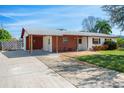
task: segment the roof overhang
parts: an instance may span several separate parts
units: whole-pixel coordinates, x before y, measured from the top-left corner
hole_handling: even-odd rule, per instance
[[[50,29],[52,30],[38,29],[40,30],[34,29],[26,29],[22,28],[21,38],[23,38],[25,32],[29,34],[27,35],[37,35],[50,36],[79,36],[92,37],[100,37],[113,38],[117,38],[117,36],[104,34],[98,33],[84,32],[70,31],[62,31],[54,30]]]

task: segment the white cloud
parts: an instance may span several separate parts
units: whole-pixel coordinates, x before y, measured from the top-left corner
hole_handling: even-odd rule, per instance
[[[0,13],[0,15],[8,16],[16,19],[16,17],[20,17],[20,19],[17,19],[17,22],[10,24],[7,25],[9,29],[10,27],[13,28],[19,28],[20,30],[20,27],[27,26],[34,26],[34,25],[43,27],[48,28],[46,27],[57,28],[65,27],[65,29],[81,29],[81,22],[83,19],[84,18],[91,15],[89,11],[85,11],[88,7],[92,9],[91,6],[60,6],[62,7],[58,6],[60,7],[55,7],[49,8],[39,9],[35,11],[34,10],[32,11],[28,11],[28,9],[26,9],[24,10],[28,12],[23,13],[22,11],[17,13],[15,12],[4,13]],[[21,18],[23,15],[24,19],[22,21]],[[91,9],[90,11],[92,11]]]
[[[14,27],[27,25],[34,24],[40,21],[38,20],[32,20],[22,21],[24,20],[20,21],[22,20],[19,21],[15,23],[7,24],[7,27]]]
[[[0,15],[7,16],[28,16],[32,14],[28,13],[0,13]]]
[[[82,15],[88,15],[84,13],[80,13],[82,11],[80,10],[86,7],[80,6],[62,6],[57,8],[51,8],[43,9],[39,10],[41,9],[35,11],[29,12],[30,8],[29,10],[27,9],[24,10],[27,11],[26,13],[22,12],[23,11],[16,13],[18,12],[11,12],[7,13],[3,12],[5,13],[0,13],[0,15],[11,17],[26,16],[40,15],[44,14],[42,15],[46,15],[61,16],[71,16],[69,15],[74,16],[72,15],[77,16],[79,16],[79,13]]]

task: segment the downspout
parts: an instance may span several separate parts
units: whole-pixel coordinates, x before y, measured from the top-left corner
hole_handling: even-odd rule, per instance
[[[58,53],[58,36],[56,36],[56,53]]]
[[[31,44],[31,47],[30,45],[31,49],[30,50],[32,54],[33,46],[33,41],[32,43],[33,39],[32,41],[32,35],[30,36],[31,38],[31,42],[30,40]]]
[[[76,40],[77,46],[77,52],[78,50],[78,35]]]
[[[88,35],[87,38],[87,50],[89,50],[88,47],[89,47],[88,42]]]

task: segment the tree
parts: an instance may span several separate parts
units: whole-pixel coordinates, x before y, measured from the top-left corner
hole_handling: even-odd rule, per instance
[[[12,38],[12,37],[8,31],[4,29],[0,29],[0,41],[9,40]]]
[[[96,24],[96,21],[100,19],[98,18],[96,18],[92,16],[89,16],[83,20],[82,23],[83,31],[92,32],[96,32],[94,28]]]
[[[119,47],[124,47],[124,39],[122,38],[117,38],[117,42]]]
[[[96,22],[95,29],[97,32],[97,33],[110,34],[112,33],[111,27],[109,23],[105,20],[99,20]]]
[[[121,28],[120,35],[123,30],[124,32],[124,6],[122,5],[104,5],[106,6],[102,6],[103,11],[104,11],[109,15],[109,19],[113,26],[114,25],[115,26],[116,25],[120,30]]]

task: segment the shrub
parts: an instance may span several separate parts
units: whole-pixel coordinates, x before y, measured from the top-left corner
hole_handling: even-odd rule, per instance
[[[108,48],[108,45],[101,45],[97,46],[94,46],[92,47],[94,51],[105,50],[109,49]]]
[[[118,50],[120,51],[124,51],[124,48],[119,47]]]
[[[124,39],[122,38],[117,38],[117,43],[119,47],[124,47]]]
[[[104,45],[108,45],[107,51],[108,50],[112,50],[117,49],[117,43],[113,41],[106,41],[105,40]]]
[[[107,50],[108,49],[108,45],[103,45],[102,48],[102,50]]]

